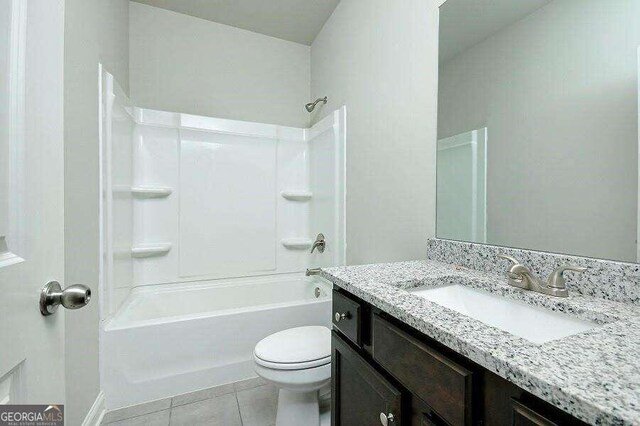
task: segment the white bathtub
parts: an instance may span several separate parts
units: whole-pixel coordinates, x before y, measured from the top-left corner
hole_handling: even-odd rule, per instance
[[[102,331],[103,374],[102,381],[108,410],[255,377],[252,356],[254,345],[267,335],[286,328],[310,325],[324,325],[330,327],[331,301],[330,284],[318,277],[307,278],[297,274],[180,284],[159,285],[135,288],[113,318],[106,323]]]

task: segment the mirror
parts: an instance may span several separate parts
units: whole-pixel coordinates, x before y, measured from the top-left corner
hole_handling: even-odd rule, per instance
[[[437,237],[442,238],[632,262],[638,260],[638,94],[640,27],[640,0],[448,0],[440,9],[440,29],[437,170]]]

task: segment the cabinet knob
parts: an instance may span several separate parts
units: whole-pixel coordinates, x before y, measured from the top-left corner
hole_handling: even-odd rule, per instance
[[[389,424],[394,422],[394,416],[392,413],[386,414],[382,412],[380,414],[380,421],[383,426],[388,426]]]
[[[349,312],[343,313],[336,312],[334,316],[335,322],[337,323],[350,317],[350,313]]]

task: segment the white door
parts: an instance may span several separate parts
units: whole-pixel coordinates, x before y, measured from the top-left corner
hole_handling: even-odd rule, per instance
[[[40,289],[50,280],[62,280],[63,270],[63,34],[64,1],[60,0],[1,0],[0,5],[0,403],[64,404],[64,309],[48,317],[42,316],[39,310]]]

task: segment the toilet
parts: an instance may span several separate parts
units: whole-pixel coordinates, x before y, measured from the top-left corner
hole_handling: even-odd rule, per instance
[[[308,326],[284,330],[273,334],[260,341],[255,347],[254,352],[255,370],[258,375],[279,388],[278,404],[277,409],[276,426],[320,426],[320,415],[319,394],[321,389],[326,389],[331,379],[331,333],[329,328],[322,326]]]

